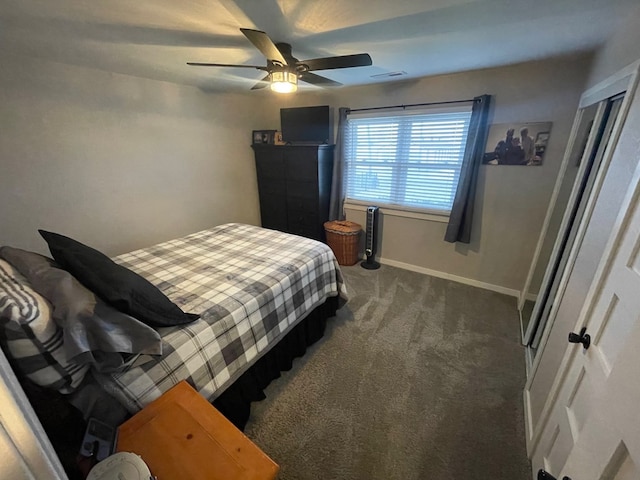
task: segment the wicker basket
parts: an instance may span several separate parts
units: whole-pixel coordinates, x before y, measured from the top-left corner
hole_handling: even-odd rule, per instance
[[[340,265],[344,265],[348,266],[353,265],[359,260],[359,242],[361,230],[361,225],[351,221],[330,221],[323,224],[326,232],[327,243],[333,251]]]

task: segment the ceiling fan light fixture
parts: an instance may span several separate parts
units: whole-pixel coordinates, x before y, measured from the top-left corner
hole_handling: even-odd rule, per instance
[[[297,89],[298,78],[296,73],[285,70],[280,71],[273,71],[271,74],[271,84],[270,86],[271,90],[280,93],[294,93]]]
[[[268,87],[273,91],[281,93],[291,93],[297,91],[298,80],[319,87],[334,87],[341,86],[341,83],[314,73],[314,71],[340,69],[369,66],[373,64],[370,54],[365,53],[309,59],[300,61],[293,56],[291,44],[284,43],[274,43],[265,32],[253,29],[241,28],[242,33],[266,58],[266,66],[256,65],[216,63],[186,62],[192,66],[248,68],[266,72],[265,76],[252,86],[251,90],[259,90]]]

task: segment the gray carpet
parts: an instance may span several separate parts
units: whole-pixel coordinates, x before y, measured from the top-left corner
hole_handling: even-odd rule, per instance
[[[357,265],[343,268],[351,301],[329,322],[325,337],[294,363],[294,368],[272,383],[266,390],[267,400],[252,404],[252,416],[244,432],[281,466],[280,480],[343,479],[352,480],[485,479],[524,480],[531,477],[525,450],[522,393],[525,380],[524,353],[519,341],[519,320],[514,298],[468,286],[387,266],[369,272]]]

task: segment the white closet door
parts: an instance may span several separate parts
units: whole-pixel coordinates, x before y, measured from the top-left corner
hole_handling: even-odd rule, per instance
[[[590,347],[569,344],[553,389],[557,392],[541,437],[532,459],[534,471],[541,467],[558,478],[567,476],[573,480],[623,480],[640,478],[640,384],[638,380],[638,367],[640,363],[640,166],[635,172],[607,246],[605,258],[599,267],[585,304],[577,319],[577,330],[583,327],[590,336]],[[639,148],[632,153],[640,155]]]
[[[640,385],[637,368],[640,362],[640,209],[637,191],[625,226],[619,237],[619,246],[604,277],[596,303],[585,324],[592,333],[593,343],[588,350],[575,352],[569,375],[572,380],[566,382],[565,391],[568,395],[565,408],[574,443],[562,472],[575,480],[586,479],[640,479],[640,473]]]

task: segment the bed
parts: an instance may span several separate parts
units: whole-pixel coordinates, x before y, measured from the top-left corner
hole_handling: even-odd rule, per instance
[[[148,279],[185,311],[200,313],[201,318],[187,325],[162,329],[163,353],[161,358],[142,354],[129,368],[120,373],[94,375],[103,388],[122,403],[131,413],[135,413],[184,378],[210,401],[214,400],[313,311],[321,307],[331,298],[345,297],[345,290],[338,264],[330,248],[323,244],[309,239],[243,224],[227,224],[116,257],[115,261]]]
[[[115,257],[114,261],[148,280],[184,311],[198,313],[200,318],[184,325],[156,328],[162,340],[162,355],[144,353],[128,355],[126,365],[112,372],[91,371],[91,379],[82,382],[98,385],[107,398],[116,400],[132,415],[182,380],[186,380],[241,428],[248,417],[250,402],[261,398],[263,388],[284,369],[290,368],[292,359],[303,354],[307,346],[322,336],[326,321],[346,299],[346,292],[339,266],[330,248],[320,242],[254,226],[231,223]],[[69,397],[82,397],[80,388]],[[81,406],[93,403],[80,401]]]

